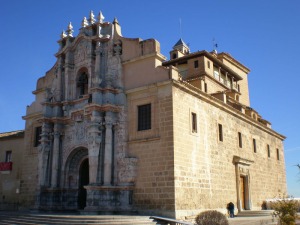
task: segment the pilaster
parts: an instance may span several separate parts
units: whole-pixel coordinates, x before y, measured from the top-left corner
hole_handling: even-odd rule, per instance
[[[88,138],[89,168],[89,181],[91,185],[93,185],[97,183],[98,172],[99,158],[99,154],[102,137],[101,136],[101,132],[100,128],[102,119],[98,111],[94,111],[92,112],[91,121],[88,130]]]

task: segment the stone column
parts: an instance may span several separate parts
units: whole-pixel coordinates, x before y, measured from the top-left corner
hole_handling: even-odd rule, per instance
[[[201,79],[200,82],[200,87],[201,91],[205,92],[205,83],[204,79]]]
[[[96,184],[97,182],[98,171],[99,157],[100,146],[102,137],[101,136],[101,132],[100,128],[101,124],[101,117],[97,111],[93,111],[92,113],[90,127],[89,125],[88,132],[88,142],[89,172],[89,181],[91,185]]]
[[[56,123],[55,125],[54,123],[54,135],[53,133],[54,138],[52,156],[52,166],[51,183],[51,187],[53,188],[58,187],[58,181],[59,163],[59,159],[60,135],[61,135],[60,131],[60,127],[61,125]]]
[[[41,140],[41,144],[39,146],[38,165],[39,185],[42,186],[47,186],[48,184],[46,179],[47,175],[48,160],[50,149],[50,141],[49,136],[50,130],[50,126],[49,124],[44,122],[42,126]]]
[[[105,141],[104,160],[104,186],[111,186],[112,176],[112,138],[113,140],[112,133],[112,124],[113,126],[112,119],[112,112],[106,112],[105,121],[105,125],[106,129],[105,134]]]

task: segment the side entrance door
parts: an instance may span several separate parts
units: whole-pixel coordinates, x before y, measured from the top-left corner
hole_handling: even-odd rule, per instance
[[[245,178],[244,176],[240,176],[240,196],[241,206],[244,211],[245,207],[245,193],[246,195],[245,186]]]

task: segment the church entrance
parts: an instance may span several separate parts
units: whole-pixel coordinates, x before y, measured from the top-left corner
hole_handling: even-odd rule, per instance
[[[235,166],[236,178],[236,183],[237,203],[237,208],[239,212],[245,210],[251,210],[252,206],[251,203],[251,199],[250,178],[250,166],[253,162],[254,161],[248,159],[242,158],[238,156],[234,156],[233,158],[233,162]]]
[[[86,207],[87,193],[86,189],[83,187],[89,184],[89,163],[88,159],[86,159],[81,163],[79,171],[79,181],[78,198],[78,207],[79,209],[83,209]]]

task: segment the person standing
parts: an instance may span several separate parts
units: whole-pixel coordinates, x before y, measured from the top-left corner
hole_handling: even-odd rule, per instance
[[[228,205],[229,215],[230,213],[230,218],[234,218],[234,205],[231,201]]]

